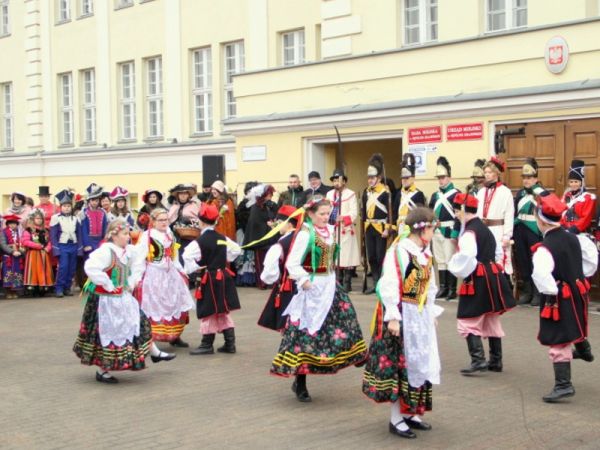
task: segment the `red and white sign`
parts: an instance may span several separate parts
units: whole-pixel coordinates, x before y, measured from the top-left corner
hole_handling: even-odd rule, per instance
[[[567,65],[569,57],[569,48],[565,39],[559,36],[555,36],[546,43],[545,52],[545,63],[548,70],[554,74],[559,74],[564,71]]]
[[[446,130],[446,141],[472,140],[476,140],[483,139],[483,122],[478,123],[458,124],[447,125]]]
[[[409,145],[412,144],[427,143],[442,142],[442,126],[427,126],[429,127],[409,128],[408,133],[408,141]]]

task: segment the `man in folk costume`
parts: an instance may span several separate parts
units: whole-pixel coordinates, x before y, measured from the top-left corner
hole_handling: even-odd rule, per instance
[[[84,256],[87,258],[91,252],[97,249],[107,233],[108,221],[106,213],[100,207],[100,198],[103,193],[103,188],[92,182],[86,189],[87,205],[80,213],[80,217],[82,232],[82,240]]]
[[[549,347],[549,356],[553,363],[555,382],[553,390],[542,399],[546,402],[552,403],[574,395],[575,391],[571,382],[571,360],[577,358],[590,362],[594,359],[588,339],[588,310],[590,285],[586,278],[592,276],[597,269],[598,255],[596,247],[586,235],[568,233],[561,225],[561,219],[567,208],[553,193],[539,198],[536,213],[538,225],[544,237],[542,243],[537,244],[534,250],[532,279],[542,296],[540,306],[540,325],[538,339],[541,344]],[[575,352],[571,348],[571,344],[575,344]]]
[[[502,274],[502,268],[497,262],[502,252],[489,228],[485,226],[477,215],[478,201],[474,195],[459,193],[454,197],[453,206],[465,229],[458,240],[458,252],[453,255],[447,267],[455,276],[464,278],[460,289],[457,316],[457,328],[460,335],[466,339],[472,365],[460,371],[464,375],[470,375],[476,372],[489,370],[500,373],[503,369],[501,338],[505,336],[500,320],[501,315],[516,305],[508,279]],[[482,338],[487,338],[489,342],[489,362],[486,362]]]
[[[522,282],[521,294],[519,298],[519,305],[530,304],[538,307],[540,298],[531,277],[532,271],[532,247],[543,239],[535,216],[535,209],[537,205],[537,198],[549,194],[538,181],[538,164],[534,158],[527,158],[522,170],[523,188],[517,192],[515,198],[514,241],[516,262],[519,275]]]
[[[54,204],[50,200],[50,195],[51,197],[49,186],[39,186],[38,191],[39,203],[35,207],[35,209],[41,209],[44,213],[44,219],[46,228],[49,228],[52,215],[60,212],[60,207]]]
[[[584,162],[580,160],[573,160],[568,174],[569,188],[563,195],[562,200],[566,205],[567,209],[561,220],[561,225],[574,234],[588,232],[593,218],[596,211],[596,199],[595,195],[586,191],[585,187],[584,166]]]
[[[355,192],[346,187],[347,177],[342,170],[336,169],[330,178],[330,180],[333,184],[334,189],[328,192],[326,198],[332,203],[332,209],[329,221],[330,224],[335,226],[335,236],[336,242],[339,246],[339,253],[338,260],[334,261],[337,266],[338,280],[347,292],[351,292],[351,283],[353,270],[360,264],[360,253],[355,226],[358,215],[358,204]]]
[[[477,214],[482,219],[483,223],[489,227],[496,240],[497,245],[503,250],[497,261],[504,269],[504,272],[508,275],[512,275],[513,271],[511,255],[511,241],[513,233],[514,215],[514,201],[511,190],[500,181],[500,174],[504,172],[506,168],[506,164],[494,155],[484,166],[485,185],[477,194],[479,204]]]
[[[364,235],[367,258],[372,276],[373,280],[373,288],[367,290],[364,294],[373,294],[378,281],[381,276],[381,271],[383,262],[387,248],[387,240],[391,230],[389,205],[391,205],[391,194],[389,189],[382,181],[384,173],[384,165],[382,154],[374,154],[369,161],[367,174],[368,176],[368,186],[363,195],[362,204],[362,215],[364,222]]]
[[[480,189],[484,187],[485,179],[483,168],[484,168],[486,161],[485,159],[477,159],[474,164],[472,175],[471,177],[472,181],[466,188],[466,192],[472,195],[476,195]]]
[[[454,187],[451,178],[451,167],[446,157],[440,156],[437,161],[437,166],[436,175],[439,185],[439,190],[434,193],[431,198],[429,204],[429,208],[433,210],[439,225],[435,232],[432,242],[432,248],[439,274],[439,290],[435,298],[445,298],[449,300],[456,298],[457,280],[452,273],[447,270],[447,265],[451,257],[456,252],[456,243],[460,230],[460,223],[455,220],[455,215],[452,203],[454,198],[460,191]]]
[[[215,224],[219,217],[219,212],[213,204],[202,203],[199,214],[201,234],[197,239],[188,244],[183,253],[184,266],[185,272],[189,274],[200,271],[200,281],[196,289],[197,308],[197,316],[201,323],[200,330],[202,337],[201,345],[189,353],[193,355],[215,354],[213,346],[216,333],[224,333],[225,344],[216,350],[223,353],[236,353],[234,323],[230,315],[230,311],[241,309],[232,271],[227,267],[229,263],[242,253],[239,245],[214,230]]]
[[[416,163],[413,153],[404,153],[401,172],[401,181],[402,187],[397,192],[395,196],[393,209],[394,211],[394,223],[396,224],[399,234],[404,225],[404,222],[409,212],[417,207],[426,205],[426,198],[423,192],[418,189],[415,184]]]

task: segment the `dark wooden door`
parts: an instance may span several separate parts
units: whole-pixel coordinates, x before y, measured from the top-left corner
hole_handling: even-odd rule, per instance
[[[585,161],[585,179],[586,189],[598,196],[598,191],[600,172],[599,168],[600,156],[600,119],[591,119],[587,120],[568,121],[565,126],[566,159],[570,162],[573,159],[579,159]]]

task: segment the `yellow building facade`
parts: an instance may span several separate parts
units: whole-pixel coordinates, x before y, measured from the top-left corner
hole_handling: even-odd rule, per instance
[[[0,151],[0,187],[4,208],[12,190],[35,194],[39,184],[50,185],[53,193],[69,185],[81,193],[92,180],[110,189],[118,184],[130,189],[134,204],[148,186],[164,190],[180,182],[202,183],[203,178],[222,177],[231,189],[239,192],[245,181],[258,180],[284,188],[289,174],[319,170],[325,179],[335,167],[336,125],[341,134],[350,186],[358,190],[365,184],[367,159],[376,151],[384,155],[389,176],[399,179],[401,153],[410,151],[420,156],[417,182],[428,195],[435,189],[435,160],[442,154],[450,160],[458,188],[467,184],[475,158],[488,157],[501,142],[510,168],[507,182],[518,187],[520,165],[526,156],[536,156],[542,168],[542,182],[558,190],[571,156],[587,160],[590,188],[596,189],[600,153],[600,0],[301,0],[0,0]],[[221,158],[224,173],[207,164],[209,156]]]

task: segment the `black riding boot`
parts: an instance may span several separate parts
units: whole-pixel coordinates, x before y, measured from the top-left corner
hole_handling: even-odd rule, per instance
[[[457,298],[457,279],[450,271],[446,271],[446,283],[448,287],[448,293],[446,299],[448,301],[452,300]]]
[[[449,272],[445,270],[439,270],[439,289],[437,295],[436,293],[436,298],[443,298],[447,297],[448,293],[447,279],[447,275]]]
[[[345,269],[343,272],[343,286],[346,292],[349,293],[352,291],[352,283],[351,285],[352,279],[352,270],[350,269]]]
[[[522,288],[519,296],[518,305],[522,305],[531,304],[533,297],[533,284],[531,280],[523,280],[522,284]]]
[[[553,403],[557,402],[561,399],[571,397],[575,395],[575,390],[571,382],[571,377],[570,362],[559,362],[553,364],[555,376],[555,384],[553,390],[547,395],[543,397],[543,401],[549,403]]]
[[[502,372],[503,368],[502,357],[502,343],[501,338],[497,337],[489,337],[489,355],[488,370],[495,372]]]
[[[236,353],[235,338],[235,333],[234,328],[230,328],[223,330],[223,334],[225,342],[223,346],[218,348],[217,351],[223,353]]]
[[[591,346],[587,338],[585,341],[579,342],[575,344],[575,348],[573,351],[573,359],[581,359],[587,362],[591,362],[595,359],[591,351]]]
[[[461,374],[465,375],[469,375],[479,371],[487,371],[488,365],[485,356],[485,354],[481,336],[476,336],[472,334],[469,334],[466,339],[469,353],[471,357],[471,363],[470,367],[461,370]]]
[[[534,283],[532,282],[532,290],[533,294],[531,303],[531,306],[539,306],[541,299],[541,295]]]
[[[292,386],[292,390],[296,395],[298,401],[303,402],[311,402],[312,400],[308,392],[306,384],[306,375],[296,375],[295,380]]]
[[[206,334],[202,336],[201,343],[199,347],[189,352],[192,355],[197,355],[214,354],[214,350],[213,345],[215,338],[215,334]]]

